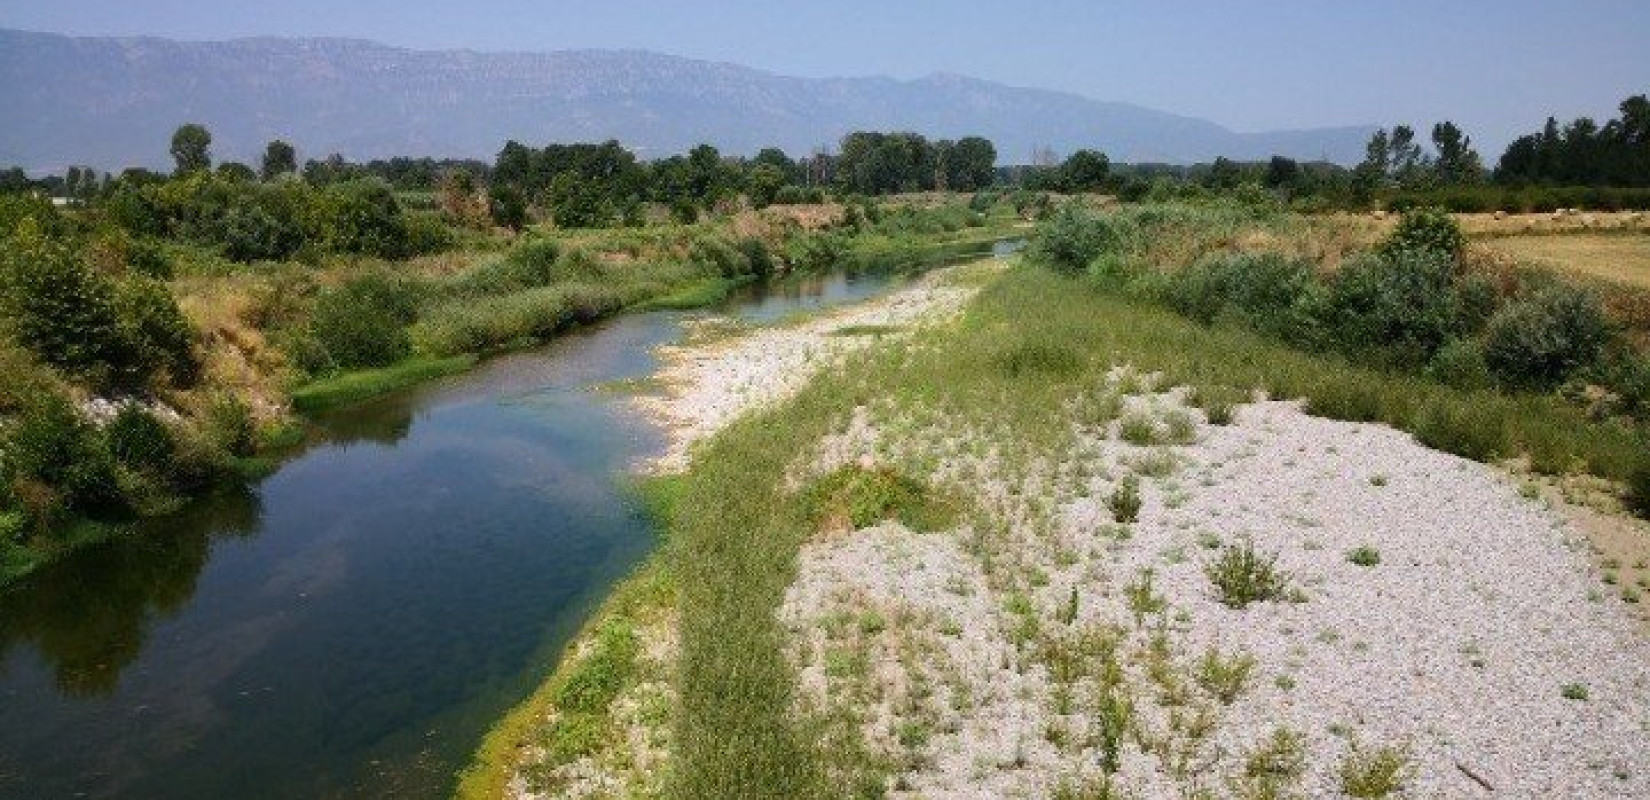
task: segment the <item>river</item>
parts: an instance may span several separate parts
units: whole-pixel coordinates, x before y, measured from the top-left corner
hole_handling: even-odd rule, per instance
[[[655,542],[651,525],[625,482],[637,463],[660,451],[662,435],[602,385],[653,374],[656,346],[678,339],[688,312],[623,315],[534,349],[494,358],[464,374],[325,415],[302,453],[249,489],[195,503],[176,515],[146,522],[142,533],[75,555],[0,595],[0,798],[268,798],[444,796],[487,728],[549,673],[559,652],[611,585],[645,557]],[[756,322],[870,297],[901,279],[885,274],[835,274],[752,285],[717,311]]]

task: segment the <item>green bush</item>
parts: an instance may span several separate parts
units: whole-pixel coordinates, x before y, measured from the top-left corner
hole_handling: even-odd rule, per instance
[[[1650,520],[1650,454],[1641,459],[1640,463],[1629,476],[1626,484],[1625,505],[1633,513],[1642,518]]]
[[[411,351],[406,327],[417,315],[417,292],[410,284],[381,275],[368,275],[353,280],[337,288],[323,293],[317,301],[311,323],[314,338],[324,349],[335,366],[348,369],[384,366],[406,357]]]
[[[1276,555],[1262,555],[1251,544],[1225,545],[1216,559],[1205,566],[1205,575],[1215,587],[1221,603],[1231,608],[1242,609],[1253,603],[1282,599],[1288,582],[1287,576],[1276,568]]]
[[[305,236],[295,219],[279,217],[252,195],[246,194],[239,197],[230,205],[220,221],[217,236],[224,249],[224,255],[233,260],[244,262],[263,260],[279,261],[289,258],[303,244]]]
[[[1558,385],[1581,369],[1596,363],[1610,337],[1609,322],[1597,298],[1585,290],[1560,284],[1554,284],[1511,302],[1492,317],[1486,329],[1485,359],[1492,372],[1507,385],[1523,388],[1544,389]]]
[[[1030,254],[1033,259],[1066,272],[1079,272],[1085,270],[1098,257],[1107,252],[1129,252],[1134,246],[1140,231],[1127,218],[1119,215],[1103,216],[1086,210],[1073,203],[1062,207],[1039,227],[1030,245]]]
[[[1337,272],[1330,284],[1323,312],[1339,346],[1349,354],[1363,359],[1377,353],[1377,359],[1408,368],[1423,367],[1440,347],[1458,333],[1460,327],[1452,277],[1455,267],[1454,262],[1428,250],[1399,249],[1388,253],[1357,258]]]
[[[246,402],[238,396],[224,392],[216,392],[208,398],[202,412],[200,426],[209,444],[230,455],[243,457],[252,455],[256,447],[256,429],[250,408]]]
[[[1403,253],[1424,253],[1443,257],[1453,261],[1459,258],[1466,244],[1466,238],[1459,226],[1449,214],[1439,208],[1430,207],[1414,209],[1403,214],[1395,229],[1381,245],[1382,253],[1390,257]]]
[[[110,453],[119,464],[136,469],[165,471],[177,450],[177,445],[171,430],[153,414],[138,404],[125,404],[104,429]]]
[[[1492,382],[1492,376],[1486,360],[1482,343],[1472,339],[1456,339],[1447,343],[1435,353],[1425,370],[1426,377],[1454,388],[1469,391],[1488,388]]]
[[[1224,253],[1208,256],[1173,274],[1167,298],[1170,306],[1181,313],[1209,325],[1224,311],[1231,310],[1241,315],[1249,325],[1266,333],[1298,339],[1306,336],[1311,323],[1307,318],[1308,298],[1316,287],[1313,271],[1308,263],[1273,254]]]
[[[1488,407],[1485,403],[1440,400],[1423,408],[1415,423],[1414,434],[1417,440],[1428,447],[1457,455],[1476,461],[1487,462],[1498,456],[1511,455],[1506,452],[1508,437],[1501,410]]]
[[[31,220],[25,220],[23,229],[0,251],[0,296],[16,339],[43,361],[68,372],[92,378],[107,377],[109,367],[126,363],[112,283],[104,276],[88,268],[66,243],[42,236]]]
[[[115,464],[105,440],[95,426],[85,419],[69,400],[56,394],[43,394],[34,398],[25,411],[5,429],[3,472],[14,482],[23,482],[37,487],[30,494],[29,510],[39,526],[49,525],[60,512],[109,510],[120,506],[120,496],[115,480]]]
[[[130,360],[123,368],[130,377],[127,385],[137,385],[157,374],[164,373],[176,384],[193,382],[197,367],[193,350],[195,331],[184,316],[166,285],[157,280],[134,275],[116,284],[114,299],[120,333]]]

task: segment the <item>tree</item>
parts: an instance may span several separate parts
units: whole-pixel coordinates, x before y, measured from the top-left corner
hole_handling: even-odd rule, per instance
[[[1441,185],[1475,184],[1481,180],[1483,169],[1480,157],[1471,145],[1471,140],[1452,122],[1446,120],[1433,126],[1432,141],[1437,152],[1432,171]]]
[[[176,164],[176,173],[181,175],[210,169],[211,165],[210,145],[213,137],[205,127],[196,123],[188,123],[177,128],[171,140],[170,153]]]
[[[1088,192],[1100,190],[1107,184],[1109,177],[1109,159],[1104,153],[1090,149],[1080,149],[1071,154],[1060,167],[1060,181],[1068,192]]]
[[[1400,185],[1407,188],[1415,186],[1425,180],[1428,165],[1422,146],[1418,143],[1413,129],[1406,125],[1398,125],[1393,128],[1390,135],[1389,148],[1390,177]]]
[[[260,174],[263,180],[268,181],[285,174],[297,172],[296,150],[292,145],[279,139],[269,142],[262,158]]]
[[[519,232],[525,228],[528,221],[527,204],[524,194],[515,186],[507,184],[494,184],[488,188],[489,208],[493,221],[500,226]]]
[[[990,140],[977,136],[966,136],[956,141],[950,152],[947,165],[949,188],[958,191],[975,191],[990,185],[994,181],[997,156],[994,144]]]
[[[1270,159],[1264,181],[1267,187],[1275,189],[1294,187],[1300,179],[1301,173],[1299,163],[1292,159],[1274,154]]]
[[[1243,181],[1242,171],[1236,163],[1225,157],[1217,157],[1213,163],[1207,179],[1208,185],[1216,189],[1234,189]]]

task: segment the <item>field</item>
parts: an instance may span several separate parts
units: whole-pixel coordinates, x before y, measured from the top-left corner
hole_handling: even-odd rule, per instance
[[[1485,243],[1487,247],[1544,268],[1564,271],[1625,285],[1650,289],[1650,232],[1644,233],[1576,233],[1561,235],[1518,235],[1498,237]]]

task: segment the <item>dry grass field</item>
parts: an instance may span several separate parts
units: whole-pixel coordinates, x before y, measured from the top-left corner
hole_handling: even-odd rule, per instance
[[[1489,247],[1531,264],[1639,287],[1650,288],[1650,231],[1645,234],[1591,233],[1556,235],[1525,235],[1502,237],[1486,243]]]

